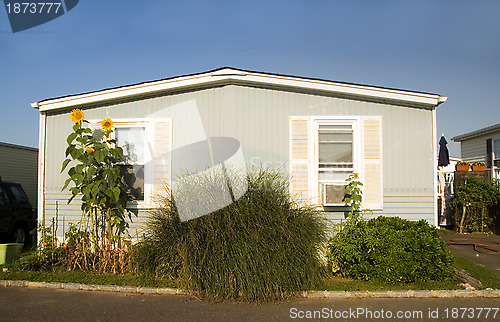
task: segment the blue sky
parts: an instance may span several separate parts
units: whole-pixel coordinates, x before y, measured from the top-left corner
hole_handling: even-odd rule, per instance
[[[421,0],[417,1],[330,0],[204,1],[89,1],[81,0],[75,8],[61,17],[40,26],[12,34],[5,9],[0,8],[0,141],[38,147],[38,111],[30,107],[29,103],[43,99],[175,76],[201,72],[225,66],[251,70],[334,80],[435,93],[448,96],[448,101],[438,107],[438,135],[444,133],[448,141],[454,136],[500,122],[500,105],[497,98],[500,84],[500,1]],[[450,155],[460,156],[459,144],[450,144]]]

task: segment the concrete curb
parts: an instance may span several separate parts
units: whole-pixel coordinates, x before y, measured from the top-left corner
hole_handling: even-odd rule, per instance
[[[304,292],[302,296],[306,298],[321,298],[344,299],[382,298],[500,298],[500,290],[487,289],[485,290],[421,290],[415,291],[411,290],[407,291],[384,291],[372,292],[368,291],[362,292],[328,291],[316,291]]]
[[[0,280],[0,286],[9,287],[22,287],[43,288],[60,289],[73,290],[92,291],[115,292],[127,293],[144,294],[154,294],[159,295],[163,294],[172,295],[188,295],[188,292],[182,289],[166,288],[139,287],[127,286],[101,285],[93,285],[70,283],[44,282],[19,281],[7,280]]]
[[[487,289],[485,290],[442,290],[400,291],[358,292],[336,291],[310,291],[301,293],[303,298],[308,298],[323,299],[327,298],[336,299],[352,299],[375,298],[500,298],[500,290]],[[92,285],[71,283],[39,282],[4,280],[0,280],[0,286],[9,287],[21,287],[44,288],[73,290],[92,291],[115,292],[138,294],[169,295],[189,295],[189,292],[185,290],[172,288],[160,288],[106,285]]]

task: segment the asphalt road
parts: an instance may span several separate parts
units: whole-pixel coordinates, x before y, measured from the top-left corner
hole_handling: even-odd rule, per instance
[[[314,321],[371,321],[398,320],[412,321],[500,321],[500,299],[471,298],[467,299],[458,298],[450,299],[349,299],[343,300],[321,299],[299,299],[285,303],[275,304],[209,303],[183,296],[169,295],[145,295],[114,293],[14,287],[0,287],[0,321],[208,321],[295,321],[299,320]],[[481,308],[493,308],[486,319],[486,311]]]

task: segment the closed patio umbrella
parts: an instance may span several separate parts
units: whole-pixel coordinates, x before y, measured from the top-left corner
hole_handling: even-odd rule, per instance
[[[446,166],[450,164],[449,157],[449,152],[447,146],[447,142],[444,136],[443,134],[439,142],[440,147],[439,149],[438,162],[438,166]]]

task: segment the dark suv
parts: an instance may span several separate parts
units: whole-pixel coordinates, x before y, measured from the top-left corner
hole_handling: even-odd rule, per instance
[[[36,213],[29,201],[21,185],[16,183],[2,181],[0,177],[0,237],[3,239],[7,238],[9,242],[22,243],[27,244],[30,240],[30,232],[36,228]]]

